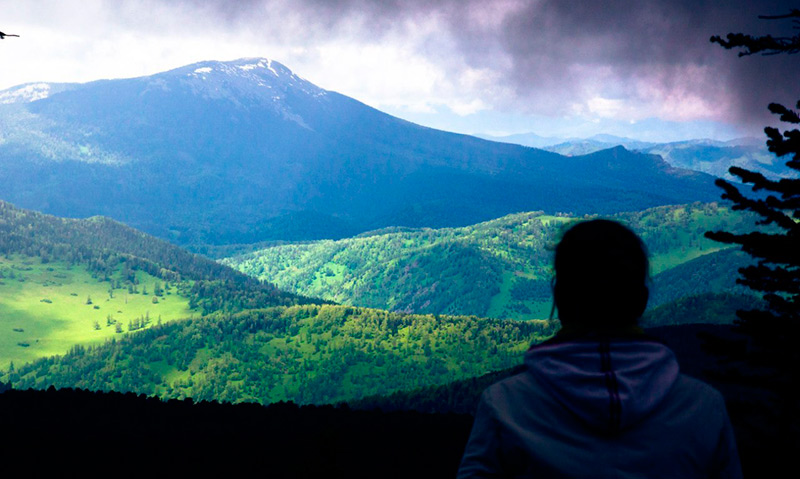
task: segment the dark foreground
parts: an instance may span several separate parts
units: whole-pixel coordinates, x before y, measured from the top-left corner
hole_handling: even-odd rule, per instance
[[[446,414],[431,415],[415,412],[397,412],[357,411],[346,408],[304,406],[282,403],[272,405],[199,403],[175,400],[167,402],[130,394],[51,389],[47,391],[8,391],[0,396],[0,429],[8,444],[0,453],[4,466],[22,466],[34,476],[59,471],[61,475],[104,476],[141,474],[147,477],[164,477],[167,473],[185,477],[194,473],[223,473],[226,478],[255,473],[263,477],[454,477],[473,420],[469,415]]]
[[[353,406],[380,409],[358,410],[345,406],[302,406],[280,403],[264,407],[256,404],[225,404],[185,401],[162,401],[132,394],[100,393],[79,390],[11,391],[0,394],[0,430],[7,446],[0,448],[0,459],[5,466],[39,476],[48,472],[66,476],[140,475],[159,478],[172,473],[182,478],[195,473],[221,473],[228,477],[255,474],[265,477],[454,477],[473,421],[469,414],[451,412],[469,409],[485,385],[499,379],[497,372],[482,379],[383,398],[373,398]],[[730,361],[720,361],[713,349],[734,347],[741,339],[718,326],[669,327],[650,331],[674,348],[685,372],[710,382],[724,393],[736,432],[746,477],[781,477],[781,469],[792,464],[797,437],[781,438],[781,419],[775,414],[773,397],[748,385],[745,376],[730,376]]]

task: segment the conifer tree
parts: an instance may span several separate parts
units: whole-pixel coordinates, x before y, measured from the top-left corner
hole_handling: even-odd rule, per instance
[[[761,216],[760,225],[773,225],[771,230],[737,234],[725,232],[710,232],[705,235],[720,242],[742,245],[742,249],[757,260],[757,264],[740,270],[742,277],[737,282],[762,293],[769,307],[765,310],[743,311],[739,313],[741,327],[751,332],[759,331],[759,336],[794,337],[800,330],[800,178],[767,179],[762,174],[733,166],[728,172],[742,180],[743,184],[752,184],[752,192],[764,191],[765,194],[747,196],[741,193],[738,187],[722,179],[717,179],[716,184],[724,190],[722,197],[733,201],[733,209],[752,211]],[[740,34],[727,34],[727,40],[715,36],[710,39],[726,48],[742,48],[739,57],[759,53],[767,55],[783,53],[793,54],[800,52],[800,34],[790,38],[766,36],[756,37]],[[766,127],[768,149],[779,157],[788,156],[787,167],[800,173],[800,130],[794,129],[782,132],[775,128]],[[797,112],[773,102],[768,109],[786,123],[800,124],[800,117]],[[785,15],[759,17],[769,19],[800,18],[800,10],[796,9]],[[800,110],[800,100],[796,106]]]
[[[729,172],[747,185],[752,185],[752,194],[743,194],[737,186],[720,178],[715,183],[724,190],[722,198],[732,201],[734,210],[751,211],[760,216],[761,229],[744,234],[715,231],[706,233],[707,237],[720,242],[739,245],[756,260],[756,264],[739,270],[741,277],[736,281],[762,294],[767,308],[737,311],[739,329],[751,338],[751,345],[745,356],[758,384],[776,393],[777,403],[773,404],[778,421],[772,440],[789,450],[798,445],[798,425],[800,421],[796,391],[800,384],[800,350],[796,345],[800,327],[800,181],[797,174],[800,170],[800,129],[789,129],[782,131],[768,126],[765,130],[769,150],[779,157],[789,157],[786,166],[790,169],[783,179],[770,179],[759,173],[736,167],[730,168]],[[739,56],[754,55],[795,54],[800,52],[800,34],[792,37],[754,36],[733,32],[724,39],[718,36],[711,37],[711,41],[727,49],[740,49]],[[768,106],[769,111],[780,116],[780,120],[792,124],[800,124],[800,117],[796,111],[774,102]],[[770,20],[783,20],[790,19],[800,27],[800,9],[795,9],[784,15],[758,17]],[[800,100],[795,107],[800,111]]]

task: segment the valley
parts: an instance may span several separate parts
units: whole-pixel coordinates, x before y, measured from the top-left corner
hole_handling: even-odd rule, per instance
[[[750,231],[755,220],[714,202],[720,197],[712,176],[669,162],[634,145],[570,151],[571,156],[426,128],[389,116],[356,100],[311,84],[283,65],[261,57],[224,62],[203,62],[144,77],[73,84],[27,86],[1,92],[0,118],[0,381],[21,388],[71,387],[146,394],[163,398],[237,402],[320,404],[356,400],[447,384],[516,366],[529,345],[548,339],[560,327],[551,317],[551,251],[564,227],[577,220],[601,215],[626,223],[643,238],[651,253],[651,309],[643,320],[647,326],[732,323],[735,309],[760,301],[735,283],[736,270],[749,264],[746,255],[703,238],[708,230]]]
[[[551,249],[563,227],[577,218],[525,212],[462,228],[429,229],[390,228],[343,240],[279,245],[216,263],[102,217],[83,220],[61,219],[0,203],[5,241],[0,242],[0,326],[6,330],[0,350],[5,371],[0,378],[20,388],[77,387],[91,390],[141,393],[166,398],[235,402],[325,404],[431,387],[514,367],[530,345],[547,339],[558,329],[558,322],[548,320],[551,301],[549,288]],[[719,228],[741,230],[751,227],[753,220],[718,205],[700,203],[618,214],[613,217],[632,226],[647,242],[652,257],[653,302],[642,324],[649,326],[695,323],[731,323],[736,309],[759,301],[732,282],[736,268],[747,263],[743,255],[702,238],[703,231]],[[291,292],[285,293],[263,281],[268,278]],[[291,277],[303,289],[280,283]],[[256,277],[249,277],[226,266],[233,266]]]
[[[51,477],[163,476],[407,478],[541,477],[784,477],[800,447],[800,351],[793,342],[800,333],[800,94],[796,54],[800,49],[800,11],[781,2],[568,2],[564,0],[358,1],[40,1],[3,3],[0,25],[0,427],[6,439],[0,453],[8,471]]]
[[[549,317],[551,305],[550,287],[552,252],[560,231],[578,218],[564,215],[554,216],[535,212],[517,214],[463,228],[394,230],[379,231],[348,239],[275,246],[221,261],[256,278],[271,280],[279,287],[298,294],[323,298],[344,304],[426,314],[464,314],[498,318],[527,319]],[[734,281],[737,268],[746,265],[744,257],[720,254],[724,246],[703,238],[703,232],[716,229],[746,231],[754,226],[754,219],[713,204],[694,204],[683,206],[665,206],[632,213],[619,213],[609,217],[629,225],[641,236],[649,248],[653,281],[651,307],[689,295],[737,290]],[[691,263],[680,273],[670,271],[702,257],[707,264],[702,269]],[[709,271],[709,277],[691,279],[698,271]]]

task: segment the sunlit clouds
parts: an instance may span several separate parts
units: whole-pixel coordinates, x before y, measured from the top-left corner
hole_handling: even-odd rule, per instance
[[[725,135],[757,133],[768,115],[765,105],[771,101],[793,102],[800,96],[796,60],[761,58],[740,59],[707,41],[711,35],[735,31],[770,31],[756,15],[785,10],[782,1],[638,1],[574,2],[550,0],[436,0],[430,1],[304,0],[186,1],[146,0],[124,1],[80,0],[10,2],[1,1],[2,28],[22,35],[0,43],[0,89],[31,81],[74,82],[147,75],[204,60],[229,60],[245,57],[265,57],[277,60],[320,87],[343,93],[389,113],[437,127],[471,133],[495,131],[554,133],[553,125],[571,123],[579,136],[583,124],[598,124],[618,128],[654,118],[678,132],[681,122],[717,122]]]

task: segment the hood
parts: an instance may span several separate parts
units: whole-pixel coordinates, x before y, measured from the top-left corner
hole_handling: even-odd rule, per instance
[[[674,352],[656,340],[638,339],[600,339],[569,341],[549,341],[533,347],[526,353],[525,363],[529,371],[560,402],[591,428],[613,433],[629,428],[645,418],[656,408],[669,392],[679,375],[679,369]]]

